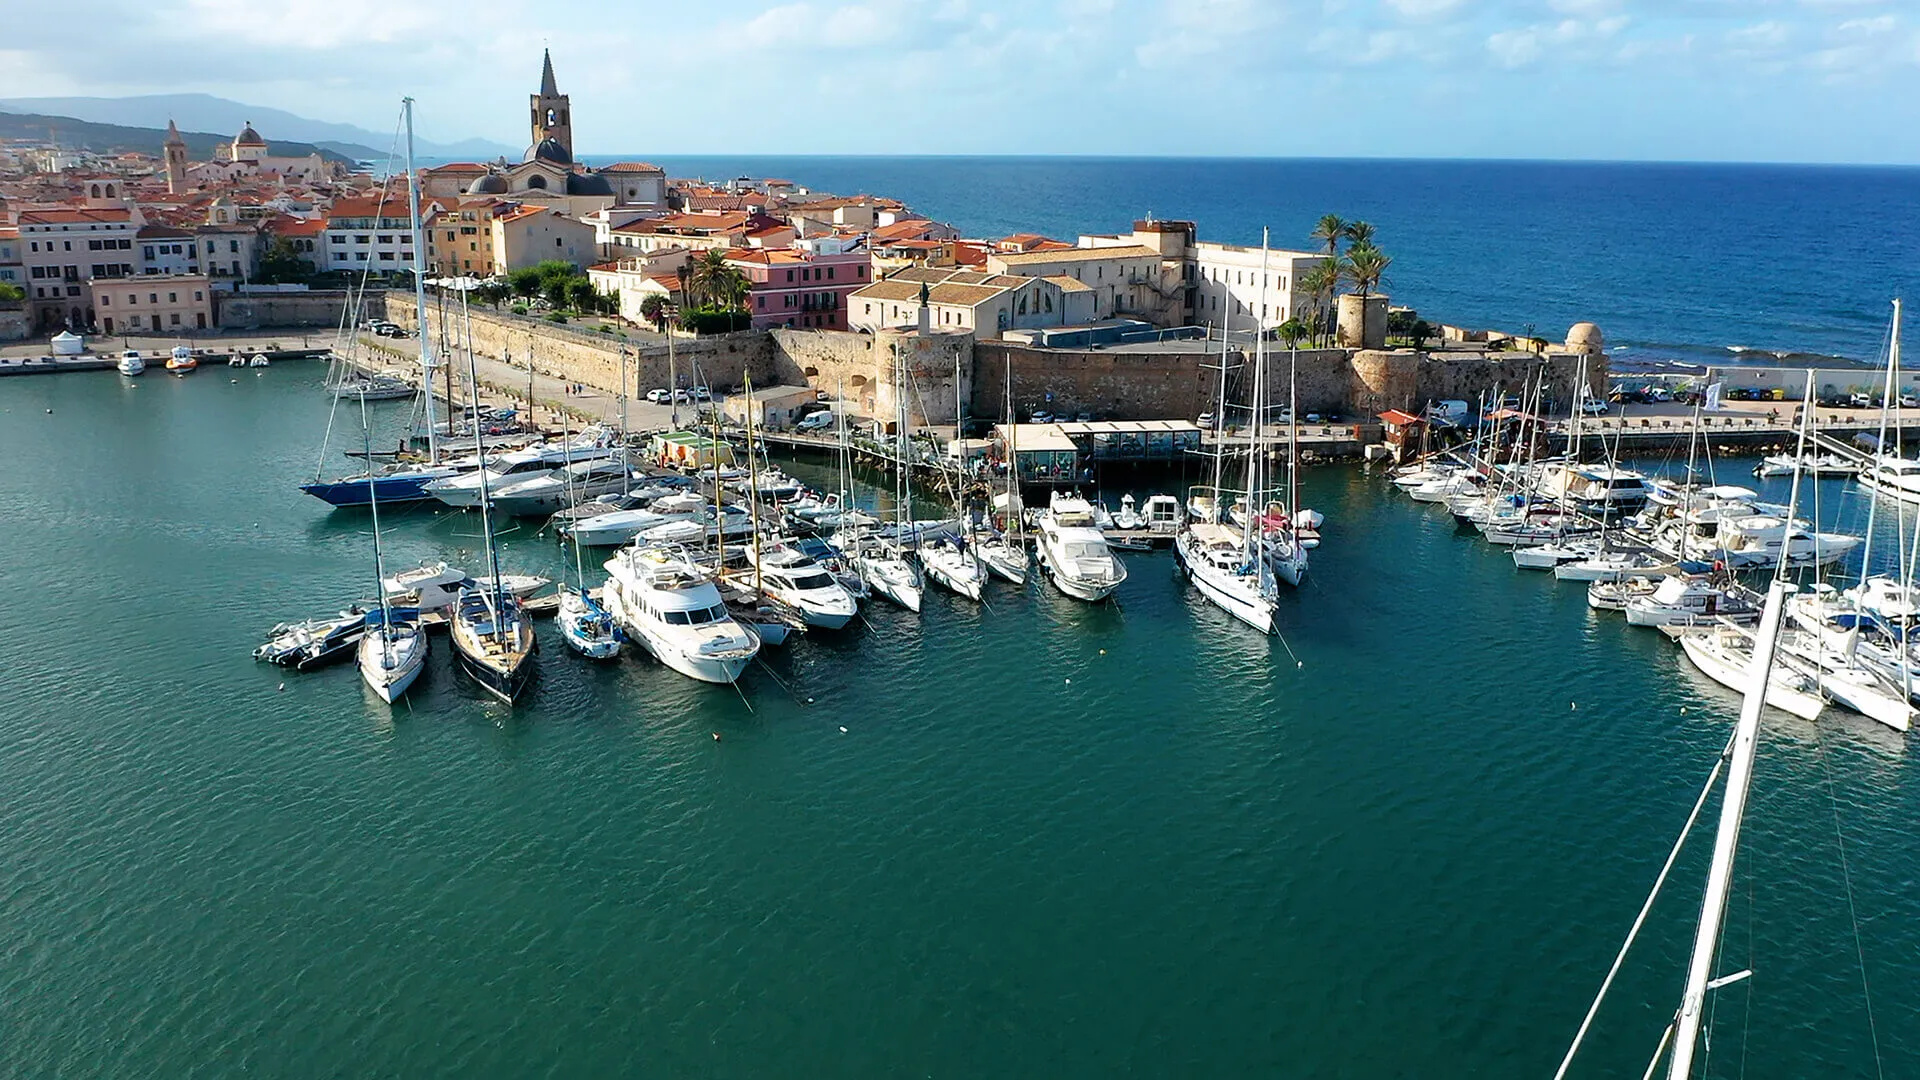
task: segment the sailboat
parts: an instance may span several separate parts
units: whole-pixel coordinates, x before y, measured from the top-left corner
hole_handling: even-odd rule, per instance
[[[376,498],[387,503],[426,501],[432,497],[425,489],[428,483],[463,472],[465,464],[442,464],[435,429],[432,384],[435,364],[427,326],[425,244],[419,201],[421,192],[413,159],[412,114],[413,98],[404,98],[403,103],[406,131],[406,159],[410,224],[415,254],[414,277],[418,339],[420,343],[421,384],[428,437],[428,462],[421,466],[401,466],[332,481],[322,481],[317,472],[314,480],[301,486],[302,491],[336,507],[368,505]],[[350,294],[344,318],[349,321],[355,316]]]
[[[1024,539],[1025,523],[1020,493],[1017,445],[1017,424],[1012,393],[1011,364],[1009,360],[1005,370],[1007,482],[1002,512],[1006,530],[992,533],[976,543],[975,548],[979,558],[989,571],[1018,586],[1025,586],[1029,555]]]
[[[1213,485],[1195,490],[1188,499],[1189,519],[1175,536],[1174,549],[1178,563],[1203,597],[1262,634],[1272,633],[1276,601],[1272,568],[1258,546],[1261,523],[1252,519],[1236,526],[1221,499],[1225,445],[1216,441]],[[1263,394],[1265,350],[1263,333],[1256,336],[1254,367],[1249,399],[1252,410],[1249,432],[1246,478],[1250,504],[1260,499],[1261,486],[1259,474],[1264,457],[1260,434],[1265,409]],[[1222,343],[1220,393],[1216,416],[1224,417],[1227,351]],[[1265,269],[1263,253],[1262,281],[1264,290]]]
[[[959,483],[960,470],[964,465],[964,457],[949,454],[954,458],[955,471],[950,475],[943,465],[940,471],[962,516],[954,534],[921,539],[916,550],[927,578],[949,590],[976,602],[982,598],[987,573],[978,556],[976,546],[970,543],[970,517],[964,505],[964,496]],[[959,354],[956,350],[954,371],[955,425],[955,449],[962,447],[964,436],[964,413],[961,395],[961,371]]]
[[[380,537],[378,498],[370,492],[368,503],[371,515],[375,577],[380,599],[378,609],[367,613],[366,629],[357,646],[357,663],[363,679],[383,701],[391,704],[404,694],[423,670],[429,649],[428,638],[419,621],[419,609],[398,607],[389,604],[384,584],[385,576]],[[370,454],[371,440],[365,406],[361,404],[363,439]]]
[[[570,539],[575,555],[575,577],[572,583],[564,583],[559,587],[556,619],[564,642],[568,648],[586,658],[594,660],[610,660],[619,657],[621,643],[610,614],[589,594],[585,586],[583,557],[581,544],[577,535]],[[563,440],[566,435],[563,411]]]
[[[480,487],[480,518],[488,562],[488,578],[462,589],[451,614],[451,640],[462,667],[485,690],[511,705],[527,685],[533,670],[532,658],[537,648],[532,624],[519,598],[502,585],[498,557],[498,549],[492,525],[490,495],[484,478]],[[479,382],[472,349],[470,314],[466,293],[462,293],[462,312],[466,327],[469,374],[476,409],[479,402]],[[481,472],[486,470],[484,442],[479,446]]]
[[[897,417],[897,445],[898,459],[895,480],[895,539],[882,539],[866,529],[857,530],[851,540],[850,549],[855,566],[870,589],[902,607],[917,613],[921,610],[925,585],[919,569],[906,555],[914,533],[911,502],[911,441],[908,431],[904,392],[903,360],[895,359]]]

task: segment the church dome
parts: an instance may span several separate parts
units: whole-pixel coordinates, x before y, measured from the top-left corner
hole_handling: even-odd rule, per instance
[[[505,178],[497,174],[489,173],[478,177],[466,188],[466,194],[473,195],[493,195],[506,194],[509,190],[509,185]]]
[[[572,165],[572,159],[570,153],[564,145],[555,138],[547,137],[527,149],[523,160],[527,162],[539,160],[561,165]]]
[[[248,122],[243,128],[242,132],[234,138],[233,145],[238,146],[251,146],[266,147],[266,142]]]

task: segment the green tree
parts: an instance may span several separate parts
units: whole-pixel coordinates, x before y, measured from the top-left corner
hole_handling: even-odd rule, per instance
[[[1298,343],[1309,336],[1311,332],[1307,324],[1297,317],[1291,317],[1279,324],[1276,330],[1281,340],[1289,348],[1297,347]]]
[[[723,252],[713,248],[693,262],[687,276],[687,286],[692,298],[697,298],[699,305],[717,310],[733,310],[742,307],[746,296],[750,290],[750,283],[726,258]]]
[[[553,276],[542,280],[540,292],[552,308],[558,309],[567,308],[570,297],[570,289],[573,279],[569,277]]]
[[[1370,223],[1360,220],[1356,220],[1345,224],[1343,234],[1350,248],[1374,247],[1375,227]]]
[[[639,309],[641,317],[658,329],[664,329],[666,321],[670,314],[670,304],[666,296],[654,292],[642,299]]]
[[[1346,277],[1364,299],[1378,289],[1384,279],[1384,272],[1393,260],[1371,244],[1349,248],[1343,268]]]
[[[477,302],[487,304],[497,310],[503,302],[507,300],[510,294],[509,287],[504,283],[496,281],[487,281],[481,283],[474,288],[470,296]]]
[[[1334,258],[1330,257],[1318,262],[1305,273],[1298,277],[1296,282],[1298,289],[1310,298],[1312,309],[1310,328],[1317,338],[1329,333],[1333,300],[1342,279],[1341,266]]]
[[[26,295],[24,288],[10,283],[0,282],[0,302],[17,302],[25,299]]]
[[[583,314],[600,312],[603,308],[603,297],[590,280],[584,277],[574,277],[567,282],[567,304],[574,310]]]
[[[286,237],[276,237],[262,255],[258,271],[253,280],[263,284],[294,283],[307,281],[313,274],[315,269],[312,263],[297,252],[291,239]]]
[[[537,267],[526,267],[511,271],[508,277],[508,285],[513,295],[528,301],[542,292],[543,279]]]
[[[1327,257],[1334,260],[1339,254],[1339,244],[1346,237],[1347,223],[1336,214],[1327,214],[1320,217],[1309,237],[1325,245]]]

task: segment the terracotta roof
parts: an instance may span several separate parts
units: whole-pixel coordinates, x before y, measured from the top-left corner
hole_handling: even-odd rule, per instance
[[[164,225],[148,225],[140,227],[135,236],[139,239],[160,239],[187,238],[196,234],[188,230]]]
[[[972,306],[1000,295],[1008,290],[1007,286],[942,282],[928,286],[929,303],[968,306]],[[852,298],[918,302],[922,283],[893,278],[872,283],[852,292]]]
[[[465,162],[456,162],[434,167],[425,168],[419,171],[427,174],[440,173],[483,173],[489,171],[487,166],[481,163]]]
[[[902,240],[915,240],[924,239],[926,233],[936,227],[932,220],[915,218],[897,222],[891,225],[878,228],[872,231],[872,238],[877,241]]]
[[[1026,265],[1068,262],[1101,261],[1105,259],[1124,258],[1159,257],[1159,252],[1143,245],[1126,245],[1111,247],[1089,248],[1065,248],[1055,251],[1035,251],[1015,253],[1002,253],[997,256],[1006,265]]]
[[[605,173],[659,173],[664,175],[664,170],[655,165],[642,162],[619,162],[601,167],[598,171]]]
[[[1048,275],[1041,279],[1055,284],[1064,292],[1092,292],[1092,287],[1077,279],[1067,275]]]
[[[1378,418],[1386,423],[1398,426],[1402,426],[1419,422],[1420,418],[1399,410],[1391,410],[1378,414]]]
[[[502,214],[495,214],[494,220],[500,222],[509,222],[548,211],[546,207],[530,205],[523,205]]]
[[[124,209],[42,209],[21,211],[16,218],[17,223],[46,224],[76,224],[81,223],[104,224],[127,224],[131,222],[131,211]]]

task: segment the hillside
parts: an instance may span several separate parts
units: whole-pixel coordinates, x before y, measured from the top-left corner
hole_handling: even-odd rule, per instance
[[[345,123],[316,120],[278,109],[239,102],[205,93],[181,93],[119,97],[0,98],[0,110],[76,117],[91,122],[162,129],[171,119],[183,127],[232,133],[249,123],[276,146],[282,139],[304,141],[360,159],[383,159],[396,141],[397,100],[389,125],[382,131]],[[439,142],[416,135],[416,152],[422,156],[481,161],[502,154],[519,154],[519,148],[480,139]],[[429,127],[435,118],[423,111],[418,118]]]
[[[89,122],[70,117],[0,112],[0,138],[57,139],[58,145],[104,153],[135,151],[159,156],[166,136],[163,128],[148,128]],[[210,160],[215,146],[231,143],[232,135],[181,131],[193,160]],[[318,151],[326,160],[352,164],[353,158],[333,150],[322,149],[306,143],[269,140],[271,153],[277,156],[301,156]]]

